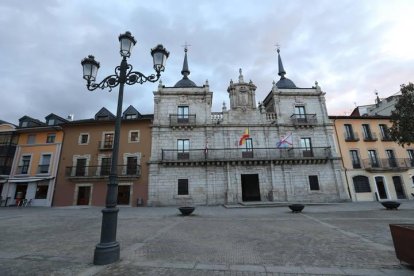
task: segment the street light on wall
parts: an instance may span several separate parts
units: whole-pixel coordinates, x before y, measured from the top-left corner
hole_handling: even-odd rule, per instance
[[[136,41],[129,31],[125,33],[119,36],[120,48],[120,52],[122,59],[120,65],[115,68],[115,74],[108,76],[98,83],[95,82],[97,74],[100,65],[91,54],[81,62],[83,69],[83,77],[87,82],[87,89],[92,91],[98,88],[103,89],[108,87],[110,92],[114,87],[119,86],[119,90],[117,110],[114,135],[114,142],[111,161],[111,167],[107,192],[105,208],[102,211],[102,222],[100,243],[96,245],[94,253],[94,265],[105,265],[119,260],[120,254],[120,248],[119,244],[116,240],[117,222],[118,208],[117,208],[118,176],[117,171],[118,161],[119,145],[120,129],[122,114],[122,107],[124,84],[132,85],[137,83],[142,84],[145,82],[155,82],[159,80],[161,74],[165,69],[165,63],[170,53],[160,44],[150,50],[153,58],[153,67],[157,74],[146,76],[140,72],[134,71],[132,65],[127,63],[127,58],[130,57],[132,48],[136,43]]]

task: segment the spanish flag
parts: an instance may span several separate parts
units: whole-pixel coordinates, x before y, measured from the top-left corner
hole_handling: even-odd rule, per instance
[[[243,145],[244,144],[246,139],[250,138],[249,131],[249,130],[247,127],[244,132],[239,141],[239,145]]]

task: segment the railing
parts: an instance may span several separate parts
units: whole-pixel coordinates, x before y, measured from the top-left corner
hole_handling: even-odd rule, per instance
[[[375,132],[370,132],[369,134],[365,134],[364,132],[364,141],[375,141],[379,140],[377,138],[377,136]]]
[[[380,169],[385,170],[402,169],[406,169],[413,168],[414,166],[414,161],[413,159],[405,158],[386,158],[384,159],[378,159],[374,161],[370,159],[364,159],[363,161],[363,165],[365,169]]]
[[[40,174],[44,174],[49,172],[49,169],[50,165],[48,164],[46,165],[39,165],[38,168],[37,173]]]
[[[28,174],[29,166],[30,165],[21,165],[23,166],[18,166],[17,168],[17,172],[15,173],[20,174]]]
[[[385,134],[387,135],[382,135],[381,140],[382,141],[394,141],[391,136],[390,134]]]
[[[196,123],[196,115],[194,114],[183,115],[179,114],[170,114],[169,116],[170,122],[170,126],[188,126],[195,125]]]
[[[0,175],[9,175],[11,171],[11,166],[0,166]]]
[[[275,113],[266,113],[266,120],[269,121],[275,121],[277,118],[277,114]]]
[[[344,137],[346,142],[356,142],[360,140],[358,134],[359,133],[352,132],[354,133],[350,133],[344,132]]]
[[[222,121],[223,121],[223,113],[221,112],[212,112],[210,116],[212,124],[213,123],[218,123]]]
[[[109,176],[110,172],[110,166],[72,166],[70,167],[66,167],[66,177],[73,178],[98,178],[105,177]],[[117,173],[119,177],[132,177],[136,178],[141,176],[141,169],[140,165],[133,165],[135,166],[127,165],[117,165]]]
[[[99,144],[99,150],[112,150],[113,148],[113,141],[100,141]]]
[[[291,118],[292,123],[296,125],[309,125],[316,124],[317,122],[316,114],[292,114],[290,118]]]
[[[330,147],[315,147],[311,148],[286,148],[282,149],[278,148],[255,148],[248,151],[244,148],[227,148],[215,149],[217,148],[209,149],[191,149],[185,152],[174,149],[162,149],[161,156],[161,161],[233,161],[249,159],[258,160],[281,160],[292,159],[290,160],[299,159],[326,159],[331,157],[331,151]]]

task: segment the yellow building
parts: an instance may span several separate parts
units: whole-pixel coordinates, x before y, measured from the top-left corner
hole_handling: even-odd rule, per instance
[[[23,206],[27,205],[38,206],[51,206],[53,197],[54,188],[63,138],[63,131],[59,125],[67,120],[53,114],[46,116],[46,124],[40,121],[27,116],[22,117],[19,121],[19,126],[17,130],[19,137],[16,152],[11,170],[10,177],[3,187],[3,193],[7,199],[7,205],[14,205]]]
[[[337,145],[341,155],[346,179],[346,183],[349,194],[353,201],[376,201],[413,199],[414,187],[414,145],[402,147],[392,140],[389,134],[388,130],[391,126],[390,117],[382,116],[367,116],[329,116],[335,127],[335,133]]]

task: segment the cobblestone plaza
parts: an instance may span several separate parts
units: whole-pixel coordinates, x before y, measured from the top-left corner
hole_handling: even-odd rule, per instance
[[[302,214],[294,214],[286,207],[249,208],[197,207],[192,216],[182,217],[175,207],[120,208],[118,223],[118,240],[121,245],[121,262],[105,266],[92,266],[93,249],[99,240],[101,215],[101,209],[96,207],[78,208],[71,207],[57,208],[28,207],[24,208],[0,208],[0,259],[1,275],[414,275],[413,269],[400,263],[396,257],[389,228],[391,223],[414,223],[414,202],[404,200],[398,211],[386,211],[378,202],[333,204],[306,206]]]

